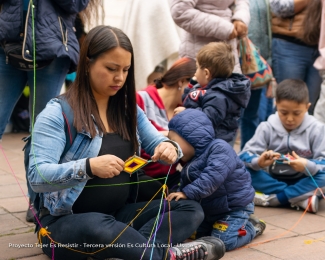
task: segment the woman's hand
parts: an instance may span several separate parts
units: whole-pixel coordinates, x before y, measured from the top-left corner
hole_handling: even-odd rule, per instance
[[[154,154],[151,158],[154,162],[159,161],[157,160],[163,161],[168,164],[172,164],[176,162],[177,158],[178,155],[174,145],[172,143],[168,142],[161,142],[155,149]]]
[[[267,90],[265,94],[267,98],[274,98],[275,94],[276,86],[277,86],[277,82],[276,82],[275,78],[272,78],[272,79],[269,83],[267,87]]]
[[[247,36],[248,32],[248,27],[242,22],[238,20],[236,20],[232,23],[234,24],[234,29],[235,29],[237,33],[237,37],[241,38]]]
[[[281,156],[280,153],[275,152],[271,150],[269,150],[262,153],[258,160],[258,165],[262,168],[264,168],[271,165],[271,164]]]
[[[97,176],[101,178],[112,178],[115,176],[119,175],[122,170],[123,172],[124,166],[124,161],[117,157],[113,155],[104,155],[89,159],[89,163],[91,168],[92,174]]]
[[[307,164],[307,159],[303,158],[299,156],[293,151],[292,154],[295,159],[294,160],[286,161],[282,162],[289,165],[296,171],[299,172],[304,172]]]
[[[186,197],[185,193],[181,192],[175,192],[170,194],[169,194],[166,199],[169,201],[173,200],[174,198],[176,202],[177,201],[180,199],[187,199],[187,195]]]

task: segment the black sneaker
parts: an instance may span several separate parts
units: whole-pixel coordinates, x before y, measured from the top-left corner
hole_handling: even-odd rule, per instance
[[[203,237],[199,239],[192,242],[180,244],[171,248],[174,258],[170,259],[181,260],[200,260],[198,259],[207,260],[217,260],[223,257],[225,253],[225,248],[224,243],[220,239],[210,236],[206,237]]]
[[[257,218],[254,214],[252,214],[250,215],[248,220],[252,223],[256,231],[256,236],[254,237],[256,237],[263,234],[264,231],[266,227],[266,223],[262,220]]]
[[[36,212],[35,208],[34,208],[33,203],[29,202],[30,203],[30,207],[29,206],[26,213],[26,220],[27,222],[31,222],[32,223],[34,222],[34,214],[33,214],[33,211]],[[32,207],[33,208],[33,211],[31,209],[30,207]]]

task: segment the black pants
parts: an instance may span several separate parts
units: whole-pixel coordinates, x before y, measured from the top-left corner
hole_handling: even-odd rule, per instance
[[[153,181],[141,183],[139,185],[138,197],[137,202],[145,201],[149,201],[157,192],[162,186],[165,182],[165,178],[160,180]],[[177,190],[179,186],[180,178],[180,172],[178,171],[173,174],[168,176],[167,184],[169,193]],[[154,178],[151,177],[146,175],[143,170],[142,171],[138,173],[139,179],[139,181],[151,180],[153,179],[166,177],[166,175],[162,176],[158,176]],[[158,199],[161,198],[161,192],[159,192],[155,197],[154,199]]]
[[[171,201],[170,208],[166,205],[164,209],[165,213],[160,212],[160,222],[155,241],[155,246],[146,247],[160,208],[160,200],[154,200],[145,209],[146,202],[128,204],[118,210],[114,216],[93,212],[77,214],[73,214],[57,217],[48,215],[40,219],[43,227],[47,227],[51,238],[62,245],[56,244],[51,246],[49,238],[46,236],[41,238],[42,240],[43,252],[50,257],[54,255],[54,260],[86,260],[88,255],[83,253],[90,253],[92,258],[97,259],[105,259],[114,257],[126,260],[139,260],[145,249],[143,260],[147,260],[152,259],[157,260],[164,259],[166,254],[170,257],[168,250],[168,241],[174,245],[182,242],[186,239],[196,230],[203,220],[204,214],[200,204],[194,201],[190,200]],[[138,214],[139,210],[144,208],[142,212],[134,221],[131,227],[126,228],[126,225]],[[170,211],[172,220],[171,224],[172,236],[169,240],[169,222],[168,211]],[[82,253],[70,250],[71,249],[81,251]],[[114,241],[111,247],[108,245]],[[119,236],[125,228],[127,229]],[[63,247],[68,246],[70,249]]]

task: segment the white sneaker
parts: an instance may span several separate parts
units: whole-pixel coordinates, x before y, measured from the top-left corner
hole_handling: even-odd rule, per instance
[[[270,205],[269,200],[273,198],[273,194],[271,195],[267,195],[259,192],[255,192],[254,203],[254,204],[258,206],[262,206],[266,207]]]
[[[312,196],[304,200],[296,202],[296,203],[291,204],[291,207],[296,207],[298,211],[301,207],[303,209],[307,209],[307,211],[313,213],[317,213],[318,209],[319,201],[318,197],[315,195]]]

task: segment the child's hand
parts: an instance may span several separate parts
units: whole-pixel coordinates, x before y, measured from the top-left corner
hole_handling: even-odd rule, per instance
[[[229,34],[228,40],[231,40],[237,37],[238,35],[236,30],[235,27],[230,35]]]
[[[239,38],[247,36],[248,31],[248,27],[242,22],[238,20],[235,20],[233,23],[236,31],[237,33],[237,37],[239,37]]]
[[[258,160],[258,165],[262,168],[264,168],[271,165],[271,164],[281,156],[280,153],[277,153],[271,150],[270,150],[262,153]]]
[[[174,109],[174,116],[179,113],[185,110],[186,108],[181,106]]]
[[[288,161],[284,161],[284,163],[289,164],[295,171],[300,172],[304,172],[305,168],[305,167],[307,164],[307,159],[303,158],[299,156],[293,151],[292,154],[295,159],[295,160]]]
[[[181,192],[175,192],[173,193],[172,193],[167,196],[167,200],[170,201],[174,199],[176,200],[174,201],[178,201],[180,199],[187,199],[187,195],[186,197],[185,193]]]

